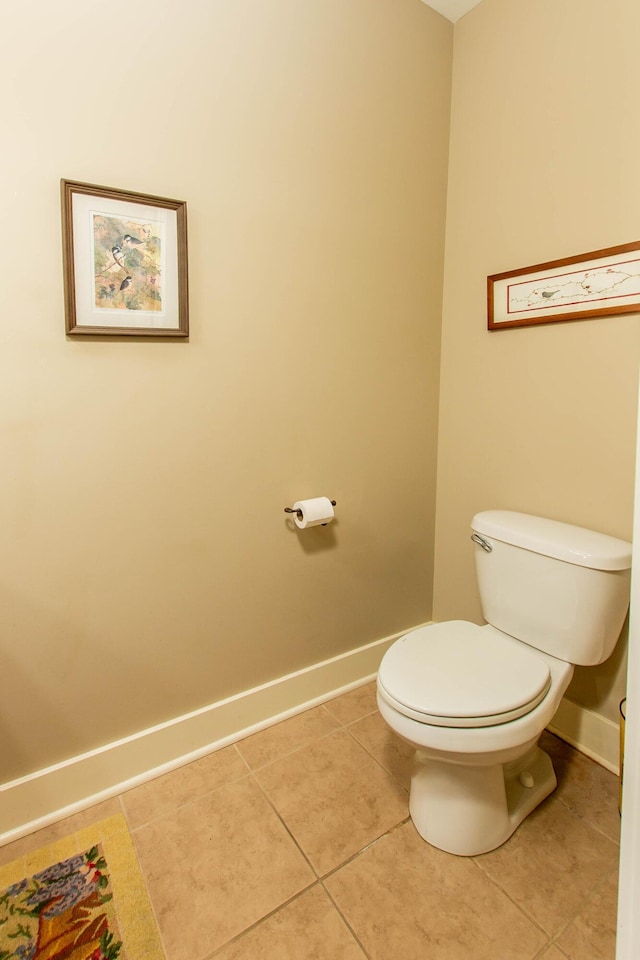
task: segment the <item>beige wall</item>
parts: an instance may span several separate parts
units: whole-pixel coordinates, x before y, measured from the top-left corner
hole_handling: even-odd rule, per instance
[[[0,781],[10,779],[430,618],[438,382],[452,25],[417,0],[257,0],[113,3],[41,3],[6,9],[0,36],[3,106],[1,250],[3,284],[0,365],[2,471],[0,577]],[[58,194],[61,177],[188,200],[191,331],[189,343],[65,340]],[[300,535],[289,528],[282,508],[299,498],[324,494],[337,498],[337,524]]]
[[[640,128],[633,118],[640,91],[640,61],[637,54],[640,7],[634,0],[483,0],[455,29],[454,68],[441,379],[434,617],[481,619],[469,540],[469,520],[479,509],[501,507],[549,516],[631,539],[640,327],[637,315],[490,332],[486,330],[486,275],[640,239],[640,192],[637,187]],[[568,696],[614,720],[624,685],[624,640],[609,663],[599,668],[578,670]]]

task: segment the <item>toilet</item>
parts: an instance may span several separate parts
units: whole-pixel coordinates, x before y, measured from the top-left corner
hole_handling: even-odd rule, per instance
[[[410,814],[418,833],[431,844],[456,855],[471,856],[488,852],[505,842],[528,814],[555,789],[557,783],[551,760],[536,742],[553,717],[577,665],[601,664],[612,653],[624,622],[629,603],[631,543],[565,523],[511,511],[493,510],[478,513],[471,523],[477,576],[485,626],[465,621],[448,621],[417,628],[393,643],[383,657],[377,677],[377,702],[381,715],[392,730],[416,750],[410,793]]]

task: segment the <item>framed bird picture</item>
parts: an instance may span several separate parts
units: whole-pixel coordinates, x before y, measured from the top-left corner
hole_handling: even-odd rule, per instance
[[[493,330],[552,322],[575,320],[640,311],[640,245],[639,241],[493,275],[487,277],[488,317],[488,329]]]
[[[188,337],[188,280],[186,202],[62,179],[61,186],[66,331],[69,336],[83,335],[153,337]]]

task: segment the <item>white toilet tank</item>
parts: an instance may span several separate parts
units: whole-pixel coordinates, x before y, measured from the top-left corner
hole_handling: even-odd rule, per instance
[[[568,524],[516,512],[495,510],[478,513],[472,520],[478,582],[484,618],[497,629],[557,658],[574,664],[591,665],[603,662],[613,651],[623,625],[629,602],[631,555],[631,543]]]

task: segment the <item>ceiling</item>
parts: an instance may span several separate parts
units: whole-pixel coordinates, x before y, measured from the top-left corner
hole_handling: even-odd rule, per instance
[[[478,4],[482,0],[422,0],[426,4],[455,23],[459,19],[471,9]]]

